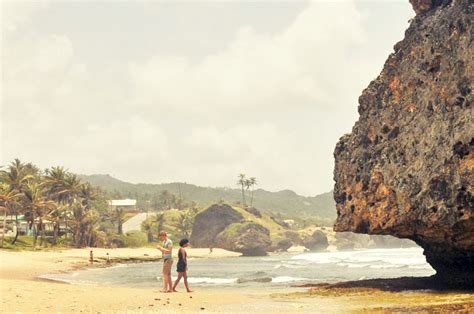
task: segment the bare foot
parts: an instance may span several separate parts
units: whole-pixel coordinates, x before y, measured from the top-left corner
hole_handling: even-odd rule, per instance
[[[169,291],[165,289],[160,289],[160,292],[165,293]]]
[[[193,292],[193,290],[187,290],[188,294],[189,293]]]
[[[173,289],[172,292],[179,292],[175,289]]]

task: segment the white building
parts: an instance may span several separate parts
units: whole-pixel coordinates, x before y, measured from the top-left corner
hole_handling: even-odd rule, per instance
[[[134,199],[124,199],[120,200],[109,200],[107,201],[109,206],[113,208],[116,207],[123,207],[128,210],[132,210],[132,211],[136,210],[136,205],[137,201]]]

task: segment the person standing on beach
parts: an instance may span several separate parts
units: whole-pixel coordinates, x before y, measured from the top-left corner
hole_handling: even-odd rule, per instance
[[[178,277],[173,286],[173,292],[177,292],[176,288],[181,278],[183,278],[184,282],[187,292],[192,292],[192,291],[189,287],[187,279],[187,254],[186,249],[189,245],[189,240],[187,239],[183,239],[179,242],[180,248],[178,252],[178,260],[177,267]]]
[[[162,252],[163,266],[163,278],[164,286],[161,292],[172,292],[172,285],[171,270],[173,262],[172,253],[173,245],[172,241],[168,238],[167,234],[164,230],[159,233],[159,237],[162,242],[162,245],[158,245],[156,248]]]

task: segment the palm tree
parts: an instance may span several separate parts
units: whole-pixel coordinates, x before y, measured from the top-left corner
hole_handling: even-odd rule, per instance
[[[117,206],[115,206],[112,215],[113,218],[117,224],[117,230],[118,234],[122,235],[123,233],[123,228],[122,228],[124,220],[125,214],[123,207]]]
[[[19,226],[18,215],[21,209],[24,212],[26,200],[24,193],[29,183],[36,180],[40,172],[38,168],[30,163],[23,163],[18,159],[16,159],[8,165],[5,170],[0,170],[0,181],[8,186],[8,191],[5,193],[12,193],[13,195],[17,195],[16,202],[9,202],[9,210],[15,214],[15,222],[17,231],[11,244],[15,244],[19,234]]]
[[[153,239],[152,227],[152,223],[151,221],[147,219],[142,224],[142,228],[146,231],[147,235],[147,240],[149,243],[153,242],[154,238]]]
[[[164,220],[164,214],[162,213],[157,213],[156,216],[155,220],[157,227],[157,234],[158,234],[163,230]]]
[[[88,225],[87,232],[87,242],[83,245],[90,246],[94,246],[96,241],[97,241],[98,236],[97,225],[100,221],[100,213],[95,210],[90,210],[87,214],[86,219],[87,227]],[[94,243],[93,241],[94,238]]]
[[[66,179],[67,171],[62,167],[51,167],[50,169],[46,169],[44,178],[44,182],[49,198],[57,203],[56,209],[51,212],[50,216],[53,222],[53,245],[56,245],[57,239],[60,229],[60,223],[61,219],[67,220],[67,215],[71,205],[70,202],[70,195],[68,190],[66,186]]]
[[[250,190],[251,184],[249,179],[245,179],[245,187],[247,195],[247,196],[249,199],[251,195],[250,194]]]
[[[94,233],[95,232],[94,228],[100,217],[97,211],[93,210],[89,208],[83,204],[82,200],[78,199],[72,204],[73,224],[74,236],[73,240],[76,247],[80,247],[86,245],[91,245],[91,241]]]
[[[55,204],[53,201],[49,200],[45,197],[43,187],[37,183],[33,182],[28,184],[24,193],[26,201],[26,207],[25,207],[30,218],[30,222],[33,228],[34,236],[33,245],[34,249],[36,246],[38,231],[41,231],[42,236],[41,239],[41,244],[45,243],[45,230],[43,222],[44,218],[46,217],[50,210],[54,210]],[[36,224],[36,220],[38,220],[37,226]]]
[[[75,200],[82,191],[83,188],[81,180],[78,178],[76,174],[73,174],[68,172],[65,177],[65,189],[63,192],[66,196],[67,200],[71,203],[75,201]]]
[[[239,185],[241,186],[242,196],[242,204],[245,208],[246,204],[244,188],[246,185],[246,175],[241,173],[241,174],[238,175],[239,180],[237,181],[237,185]]]
[[[87,182],[85,183],[80,184],[79,188],[78,195],[84,207],[89,210],[92,209],[92,202],[98,199],[99,197],[99,193],[97,189],[93,187],[90,183]]]
[[[96,226],[100,220],[100,215],[96,210],[92,209],[87,209],[79,222],[81,232],[78,242],[80,246],[93,246],[94,244],[93,239],[96,238]]]
[[[66,181],[67,171],[62,167],[51,167],[50,169],[46,169],[44,178],[45,186],[49,195],[49,197],[59,203],[68,203],[68,192],[66,186]]]
[[[187,238],[189,238],[190,233],[192,229],[192,225],[193,225],[192,219],[189,215],[185,213],[181,213],[179,218],[177,228],[179,232],[180,232],[182,237]]]
[[[11,209],[16,203],[18,198],[21,194],[16,192],[15,190],[10,190],[8,185],[3,183],[0,187],[0,209],[4,210],[4,215],[2,233],[1,243],[1,247],[3,247],[4,239],[5,235],[6,223],[7,212],[11,211]],[[18,228],[17,230],[17,235],[18,233]]]
[[[252,189],[251,192],[251,197],[250,206],[253,206],[253,202],[254,194],[255,185],[257,185],[257,181],[255,177],[251,177],[248,181],[249,181],[249,184]]]
[[[16,191],[21,193],[25,189],[27,184],[32,181],[36,179],[37,175],[39,174],[39,170],[33,165],[29,163],[28,164],[22,163],[19,159],[15,159],[7,168],[7,170],[0,171],[0,175],[1,181],[9,186],[10,191],[16,190]]]
[[[162,209],[166,209],[167,210],[171,209],[174,204],[175,200],[175,196],[167,190],[160,191],[159,198],[161,206]]]
[[[72,205],[77,201],[79,193],[81,193],[82,183],[78,177],[74,174],[67,172],[64,177],[63,190],[60,191],[61,198],[64,199],[69,206],[66,212],[64,217],[66,237],[68,233],[68,216],[74,216],[71,209]],[[88,210],[88,208],[85,209]]]
[[[68,217],[74,217],[74,209],[77,215],[77,208],[72,208],[73,203],[76,202],[77,198],[85,195],[87,199],[86,202],[89,202],[87,194],[91,188],[86,184],[82,184],[75,174],[72,174],[62,167],[52,167],[46,170],[46,174],[44,178],[44,183],[47,188],[47,192],[50,199],[55,201],[58,205],[57,211],[54,212],[54,227],[53,242],[55,245],[60,229],[60,220],[63,219],[66,227],[66,236],[67,238],[68,226]],[[74,240],[77,246],[77,239]],[[90,209],[88,206],[85,211]]]
[[[69,206],[68,204],[63,204],[55,202],[55,207],[50,213],[49,211],[48,217],[53,223],[53,238],[52,245],[56,245],[57,243],[57,238],[59,234],[60,228],[60,221],[66,217]]]
[[[83,208],[84,213],[84,217],[81,221],[81,239],[78,243],[85,245],[91,245],[93,236],[95,234],[94,225],[99,221],[100,217],[99,213],[93,208],[94,201],[97,201],[99,198],[99,193],[98,189],[93,187],[90,183],[86,182],[87,183],[79,183],[78,187],[77,196],[80,203]],[[81,182],[77,178],[71,179],[70,178],[69,182],[72,186],[76,186],[77,182]]]

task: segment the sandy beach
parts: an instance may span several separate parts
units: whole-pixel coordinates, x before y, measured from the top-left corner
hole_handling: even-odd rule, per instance
[[[74,285],[37,279],[41,274],[62,272],[80,269],[88,266],[89,249],[72,249],[60,251],[18,252],[0,251],[0,291],[2,312],[121,312],[156,312],[165,313],[186,312],[190,313],[203,311],[228,313],[237,312],[273,312],[277,311],[298,312],[340,313],[389,312],[426,312],[431,311],[468,313],[474,311],[474,295],[468,292],[434,291],[420,290],[416,287],[406,286],[408,290],[391,288],[389,280],[383,280],[377,284],[370,282],[363,285],[351,284],[339,286],[323,285],[300,287],[289,287],[273,290],[236,288],[232,289],[207,288],[188,294],[182,288],[179,293],[165,294],[154,288],[144,289],[106,286]],[[105,256],[108,251],[112,259],[119,261],[155,260],[159,257],[156,250],[147,248],[139,249],[93,249],[96,262],[93,267],[102,267],[105,263]],[[209,249],[192,249],[189,253],[189,258],[221,258],[238,256],[239,253],[216,249],[209,255]]]

